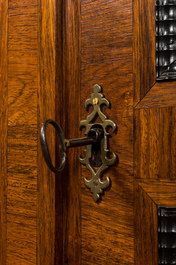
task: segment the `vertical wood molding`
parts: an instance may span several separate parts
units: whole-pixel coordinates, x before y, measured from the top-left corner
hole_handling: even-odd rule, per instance
[[[60,1],[56,1],[56,63],[55,67],[56,71],[56,80],[55,103],[55,111],[56,115],[55,119],[60,125],[63,129],[64,121],[64,117],[63,119],[64,113],[63,114],[64,100],[63,77],[63,19],[64,5],[63,0],[58,0]],[[63,190],[63,186],[64,172],[60,172],[62,173],[56,175],[55,182],[55,265],[63,264]],[[58,138],[56,138],[56,147],[55,158],[60,157],[59,148],[58,148],[60,144]],[[59,166],[60,161],[56,160],[56,167],[60,167]]]
[[[136,181],[134,184],[134,192],[135,198],[134,203],[135,201],[134,208],[135,219],[134,222],[134,234],[135,232],[134,238],[135,260],[134,264],[137,265],[142,265],[140,264],[146,265],[150,264],[151,265],[157,265],[158,263],[158,241],[157,214],[157,206],[154,202],[149,196],[141,187]]]
[[[63,121],[63,130],[66,138],[75,138],[79,136],[80,108],[80,36],[80,0],[68,0],[64,2],[63,13],[63,109],[61,114]],[[68,263],[69,265],[81,264],[81,222],[80,224],[81,199],[80,164],[78,158],[80,153],[78,147],[68,151],[67,165],[64,173],[63,184],[63,244],[64,248],[63,259],[64,264]]]
[[[5,265],[6,263],[6,212],[7,180],[7,163],[6,159],[7,149],[7,122],[8,100],[8,88],[7,73],[8,75],[7,66],[7,42],[8,16],[7,12],[8,8],[8,0],[0,1],[0,96],[0,130],[1,134],[0,147],[0,200],[0,264]]]
[[[134,84],[134,106],[142,99],[155,83],[156,79],[156,73],[155,50],[155,0],[133,0],[133,58],[133,62]]]
[[[40,129],[43,121],[49,118],[55,119],[55,70],[56,66],[55,61],[55,55],[56,11],[56,1],[44,0],[38,0],[38,67],[39,71],[38,76],[38,200],[37,223],[37,258],[38,256],[37,265],[54,265],[55,247],[55,175],[48,168],[42,156],[42,153],[40,145]],[[48,139],[48,144],[51,148],[52,151],[51,156],[54,161],[55,154],[55,135],[53,131],[49,130],[47,131]]]

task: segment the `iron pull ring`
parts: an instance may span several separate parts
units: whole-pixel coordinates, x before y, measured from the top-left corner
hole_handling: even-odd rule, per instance
[[[103,130],[95,128],[90,129],[90,130],[87,135],[89,137],[78,138],[69,140],[65,138],[64,134],[61,128],[57,122],[53,120],[49,119],[44,122],[43,123],[41,127],[40,138],[43,156],[47,165],[50,169],[52,171],[55,173],[61,172],[64,168],[66,163],[66,157],[67,149],[69,148],[87,145],[91,145],[96,143],[100,141],[103,137]],[[46,138],[46,129],[48,124],[51,124],[55,129],[57,133],[60,142],[59,151],[61,162],[59,168],[57,168],[53,166],[49,152],[48,146]]]

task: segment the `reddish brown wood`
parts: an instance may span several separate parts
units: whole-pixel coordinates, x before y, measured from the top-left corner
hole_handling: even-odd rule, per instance
[[[157,210],[157,206],[152,199],[149,194],[144,191],[140,185],[136,182],[135,181],[134,190],[135,201],[134,208],[134,213],[135,217],[134,226],[134,237],[135,261],[135,265],[142,265],[140,264],[146,265],[150,264],[151,265],[157,265],[158,263],[158,231],[157,214],[158,216]]]
[[[151,108],[175,106],[176,104],[176,92],[175,94],[176,81],[170,81],[168,82],[157,82],[146,95],[139,103],[135,108],[136,109],[147,108]]]
[[[7,28],[7,0],[0,4],[0,34],[1,46],[0,67],[1,71],[0,82],[1,97],[0,102],[0,128],[3,141],[0,141],[1,152],[0,169],[2,173],[0,191],[1,220],[0,231],[0,264],[40,264],[44,265],[65,264],[102,264],[147,264],[144,252],[146,251],[149,263],[157,265],[157,242],[156,209],[157,205],[175,206],[175,182],[171,180],[175,178],[176,171],[175,148],[176,137],[175,120],[175,81],[155,83],[155,19],[154,0],[134,1],[132,13],[132,0],[107,1],[103,0],[69,0],[65,1],[33,0],[9,0],[9,32]],[[96,204],[93,200],[89,190],[83,184],[83,177],[91,177],[90,172],[82,166],[81,174],[78,155],[82,152],[78,149],[68,150],[66,170],[55,177],[47,167],[42,156],[39,139],[41,123],[48,118],[56,119],[61,125],[66,138],[79,137],[79,121],[87,116],[84,106],[85,100],[90,97],[94,83],[102,85],[104,96],[111,101],[111,109],[104,109],[107,116],[118,124],[117,132],[109,140],[109,149],[118,155],[118,162],[105,173],[111,180],[111,186],[104,194],[101,201]],[[54,131],[48,127],[47,135],[53,161],[59,162]],[[135,174],[141,181],[133,192],[133,128],[135,132]],[[7,254],[6,249],[6,153],[8,151],[7,222]],[[133,74],[134,83],[135,127],[133,127]],[[9,36],[8,45],[8,96],[7,93],[7,35]],[[134,245],[134,231],[141,236],[135,240],[136,248]],[[136,215],[134,228],[134,202]],[[132,26],[132,18],[134,22],[134,33]],[[8,137],[8,149],[5,148]],[[134,248],[137,254],[134,259]],[[6,128],[8,122],[8,135]]]
[[[28,1],[23,1],[19,0],[13,1],[9,0],[9,6],[8,15],[9,19],[8,38],[8,108],[8,125],[37,124],[37,62],[38,64],[37,47],[37,2],[32,0]]]
[[[8,127],[8,147],[7,154],[8,162],[7,160],[8,179],[7,202],[7,261],[6,259],[7,264],[26,264],[36,264],[36,238],[37,216],[37,140],[37,128],[32,126],[23,126],[17,127]]]
[[[56,115],[55,119],[60,125],[63,128],[64,123],[63,114],[64,103],[63,98],[64,98],[63,79],[63,23],[63,16],[64,8],[63,1],[56,1],[56,57],[56,75],[55,104],[55,111]],[[63,264],[63,186],[64,174],[61,173],[56,175],[55,182],[55,264]],[[55,155],[57,159],[60,156],[58,148],[59,146],[58,140],[56,137],[56,151]],[[60,161],[56,159],[56,166],[59,167]]]
[[[176,157],[175,153],[176,131],[175,125],[176,115],[176,107],[169,107],[165,108],[140,109],[135,110],[135,176],[138,178],[157,178],[174,179],[176,176]]]
[[[40,0],[38,3],[38,141],[40,136],[40,130],[42,122],[48,118],[55,119],[55,90],[56,92],[55,83],[55,71],[56,67],[55,56],[55,48],[56,20],[56,1]],[[38,147],[38,194],[37,217],[37,264],[54,264],[55,254],[55,175],[48,168],[42,156],[41,148],[39,142]],[[48,144],[51,149],[51,156],[54,161],[55,154],[55,135],[53,130],[47,130]]]
[[[136,105],[146,94],[155,83],[156,77],[156,73],[155,50],[155,0],[147,0],[145,1],[141,0],[137,1],[133,0],[133,38],[134,42],[133,57],[133,62],[134,84],[134,105]]]
[[[144,193],[146,193],[154,203],[158,206],[175,207],[176,205],[176,195],[175,191],[176,187],[176,182],[175,180],[157,179],[139,179],[134,182],[138,183],[136,185],[140,186]]]
[[[0,144],[0,176],[0,264],[4,265],[6,261],[6,211],[7,181],[7,167],[6,169],[7,161],[6,153],[7,151],[7,108],[8,104],[7,91],[7,65],[8,61],[7,56],[7,41],[8,31],[7,33],[8,25],[8,19],[7,15],[8,5],[8,1],[1,1],[0,4],[0,96],[0,127],[1,137]]]
[[[89,98],[92,92],[93,85],[97,83],[102,86],[105,97],[111,101],[111,110],[106,109],[106,113],[110,119],[117,123],[118,128],[117,133],[113,135],[109,145],[112,151],[118,155],[119,163],[112,167],[103,175],[111,177],[111,188],[106,191],[102,197],[102,201],[97,204],[93,201],[90,191],[84,186],[83,179],[85,177],[91,178],[90,172],[86,169],[82,167],[82,206],[81,210],[82,224],[82,264],[134,264],[133,247],[133,187],[132,183],[133,167],[133,112],[132,108],[133,104],[133,97],[132,60],[132,5],[131,1],[90,1],[86,0],[81,2],[81,26],[82,30],[81,43],[81,119],[85,118],[87,114],[84,108],[84,101]]]
[[[7,179],[8,183],[7,190],[7,241],[6,264],[14,264],[14,262],[22,264],[36,264],[36,237],[37,215],[37,56],[37,7],[36,2],[32,1],[24,2],[26,1],[9,1],[8,12],[8,102],[8,127],[7,136],[8,140],[7,159],[7,168],[8,172]]]
[[[80,0],[67,0],[63,6],[63,93],[62,91],[63,99],[63,108],[60,114],[60,120],[62,120],[64,134],[67,139],[79,137],[80,107],[80,34]],[[78,148],[75,148],[68,151],[66,168],[63,174],[63,226],[63,264],[68,264],[72,265],[77,264],[81,264],[81,225],[80,221],[81,199],[80,170],[80,164],[78,158],[80,153]]]

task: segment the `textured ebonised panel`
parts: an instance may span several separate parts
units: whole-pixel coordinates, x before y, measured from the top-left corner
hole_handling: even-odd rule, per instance
[[[176,79],[176,0],[156,0],[156,64],[157,80],[172,79]]]
[[[172,208],[160,207],[158,209],[158,243],[159,259],[158,264],[160,265],[165,264],[169,265],[174,264],[176,264],[176,208]]]

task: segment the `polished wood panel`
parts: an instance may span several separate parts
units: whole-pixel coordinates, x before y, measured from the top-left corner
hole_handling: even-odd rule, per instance
[[[157,265],[158,263],[158,229],[157,224],[158,226],[157,217],[158,215],[157,210],[157,206],[148,193],[145,192],[139,184],[135,180],[134,191],[135,200],[134,209],[135,220],[134,223],[134,232],[135,260],[135,265],[142,265],[140,264],[146,265],[150,264],[151,265]]]
[[[176,104],[176,93],[175,89],[176,85],[176,81],[170,81],[168,82],[157,82],[146,95],[136,106],[135,109],[148,108],[164,107],[175,106]]]
[[[64,134],[66,138],[77,138],[80,134],[79,130],[80,114],[80,37],[81,30],[80,21],[80,0],[69,0],[64,2],[63,11],[64,9],[63,16],[63,92],[62,92],[64,104],[62,104],[63,108],[60,114],[60,120],[62,120]],[[73,148],[68,151],[66,168],[62,178],[63,192],[63,248],[64,246],[63,255],[63,264],[68,264],[72,265],[77,264],[81,264],[81,225],[80,221],[81,201],[80,167],[79,159],[78,158],[80,153],[78,148]]]
[[[176,207],[176,192],[175,194],[176,186],[176,180],[167,179],[138,179],[134,182],[139,184],[135,184],[138,185],[144,190],[142,191],[145,192],[147,194],[156,205],[166,207]]]
[[[146,94],[155,83],[156,77],[156,73],[155,50],[155,0],[140,0],[138,1],[133,1],[133,38],[134,42],[133,57],[133,62],[134,84],[134,105],[136,105]]]
[[[132,55],[132,5],[131,1],[90,1],[86,0],[81,2],[81,26],[82,30],[81,41],[81,119],[85,118],[88,114],[84,108],[84,102],[92,94],[93,85],[97,83],[102,86],[103,92],[106,98],[110,100],[111,104],[111,109],[105,109],[106,115],[116,123],[118,128],[117,131],[110,140],[110,149],[118,155],[118,160],[117,164],[104,173],[111,178],[111,187],[104,194],[101,201],[97,204],[93,201],[91,192],[84,186],[83,179],[85,177],[91,178],[90,172],[83,167],[82,170],[82,206],[81,210],[82,230],[82,264],[134,264],[133,239],[133,184],[132,180],[133,170],[133,96]]]
[[[6,166],[7,162],[6,154],[7,150],[7,114],[8,100],[8,96],[7,92],[8,90],[7,83],[8,85],[7,77],[8,79],[7,72],[8,65],[7,52],[7,41],[8,31],[7,33],[8,25],[8,14],[7,16],[8,8],[8,1],[0,1],[0,96],[0,131],[1,135],[0,146],[0,264],[5,264],[6,254],[6,200],[7,192],[6,194],[7,182],[7,170]]]
[[[7,243],[6,264],[13,264],[15,262],[19,264],[36,264],[37,260],[36,258],[37,246],[36,238],[37,220],[37,73],[38,55],[37,51],[38,47],[37,40],[37,1],[24,1],[19,0],[15,1],[9,1],[8,12],[8,128],[7,135],[8,139],[7,143],[7,168],[8,172],[7,201]]]
[[[36,237],[37,215],[37,128],[25,126],[18,127],[8,127],[8,139],[7,162],[8,178],[7,201],[7,261],[6,259],[7,264],[18,264],[36,264]]]
[[[0,124],[3,140],[0,144],[1,152],[0,168],[3,173],[1,180],[1,209],[0,243],[2,247],[0,254],[0,261],[9,264],[34,264],[43,265],[68,264],[72,265],[87,264],[145,264],[144,247],[141,251],[142,259],[137,248],[139,261],[134,258],[134,202],[136,211],[136,223],[141,237],[135,239],[138,245],[145,247],[151,262],[156,262],[157,255],[156,250],[156,203],[174,204],[175,197],[174,193],[175,183],[168,178],[175,178],[176,168],[175,144],[176,140],[175,121],[175,103],[174,82],[155,82],[155,37],[154,0],[134,1],[132,10],[132,0],[97,0],[69,0],[65,1],[35,0],[25,0],[9,1],[9,32],[7,28],[7,0],[1,3],[0,15],[2,28],[0,30],[1,47],[0,66],[2,74],[0,80],[2,95],[0,101],[0,115],[3,114]],[[106,115],[117,123],[117,130],[109,140],[110,151],[116,152],[118,159],[117,164],[104,173],[111,178],[111,186],[103,195],[99,204],[93,201],[90,191],[84,186],[83,177],[91,177],[90,172],[80,165],[78,156],[82,152],[78,149],[68,150],[68,160],[64,172],[55,176],[47,167],[42,156],[39,137],[42,122],[49,118],[55,119],[61,124],[66,138],[79,137],[79,121],[87,116],[83,103],[90,97],[94,83],[102,85],[104,96],[111,101],[111,109],[104,108]],[[58,143],[53,129],[49,126],[47,135],[53,161],[58,164]],[[135,176],[144,182],[148,178],[167,178],[168,182],[156,181],[136,184],[137,188],[133,191],[133,129],[135,129]],[[6,236],[5,208],[6,202],[6,145],[8,135],[8,141],[7,242]],[[7,110],[7,37],[9,33],[8,44],[9,54],[8,71],[9,85]],[[134,65],[135,113],[135,128],[133,126],[133,67]],[[146,235],[149,230],[149,237],[142,243],[142,236]],[[133,193],[137,191],[135,202]],[[7,263],[5,248],[7,243]],[[132,27],[134,19],[134,35]],[[7,121],[9,126],[7,135]],[[153,246],[154,252],[150,253]]]
[[[43,121],[49,118],[55,119],[55,71],[56,67],[55,58],[55,48],[56,20],[56,1],[40,0],[38,3],[38,141],[40,138],[40,129]],[[55,251],[55,175],[48,168],[42,156],[41,148],[39,142],[38,147],[38,193],[37,216],[37,264],[46,264],[54,265]],[[47,132],[48,140],[48,144],[51,149],[51,156],[54,162],[55,152],[55,135],[54,130],[49,129]]]
[[[120,178],[118,173],[111,168],[106,175],[110,176],[112,185],[111,188],[104,192],[102,199],[97,205],[93,200],[89,190],[82,184],[82,259],[83,264],[133,264],[134,264],[134,244],[133,233],[134,235],[133,226],[133,186],[132,179],[128,178]],[[85,169],[82,173],[90,179],[90,173]],[[111,169],[115,175],[114,179],[110,173]]]
[[[175,148],[176,138],[176,107],[168,107],[166,108],[161,108],[141,109],[135,110],[135,174],[136,178],[155,178],[176,179],[176,152]]]
[[[26,1],[16,0],[18,1],[9,0],[8,19],[9,17],[8,40],[8,108],[8,125],[37,124],[37,66],[38,62],[37,49],[37,1],[30,0]]]

